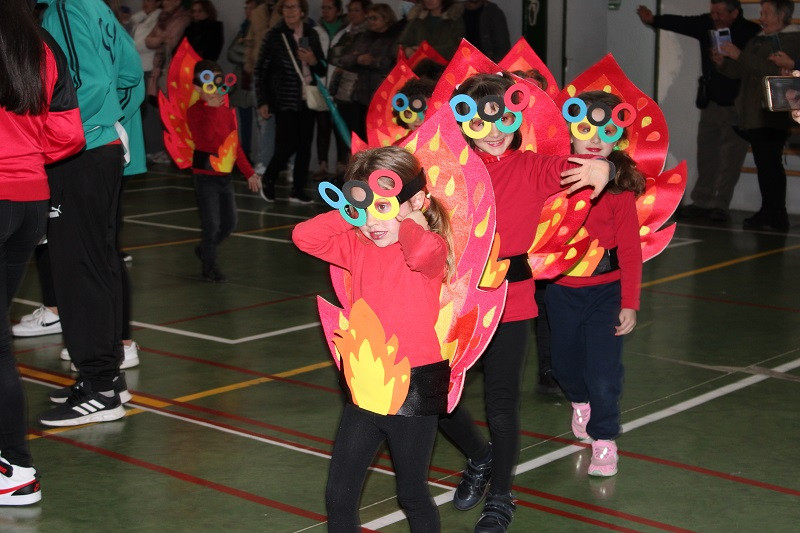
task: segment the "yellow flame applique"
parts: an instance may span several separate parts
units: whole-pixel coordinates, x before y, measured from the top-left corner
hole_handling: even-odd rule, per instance
[[[341,359],[343,373],[352,397],[353,403],[363,409],[383,415],[396,413],[402,405],[408,393],[410,378],[410,363],[406,357],[395,363],[398,350],[398,339],[393,335],[387,342],[382,324],[371,308],[362,298],[353,303],[346,329],[335,329],[333,342]]]

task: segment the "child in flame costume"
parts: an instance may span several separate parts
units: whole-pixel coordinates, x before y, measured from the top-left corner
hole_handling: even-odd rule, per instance
[[[450,416],[441,417],[440,428],[468,457],[468,464],[454,496],[453,505],[460,510],[471,509],[479,503],[490,487],[483,513],[475,528],[476,533],[506,531],[512,520],[515,507],[511,493],[512,473],[519,451],[519,419],[520,385],[530,328],[529,321],[536,316],[533,275],[528,254],[540,228],[539,219],[548,198],[569,184],[568,194],[589,185],[592,198],[598,195],[613,174],[613,166],[600,157],[543,155],[523,148],[525,118],[531,119],[531,109],[548,100],[550,108],[556,108],[542,91],[523,80],[514,81],[510,75],[477,74],[458,85],[450,100],[450,105],[467,141],[484,163],[491,178],[497,204],[497,248],[492,255],[505,258],[508,295],[501,323],[483,358],[486,411],[492,440],[490,444],[478,430],[466,409],[459,405]],[[589,188],[581,194],[590,195]]]
[[[226,94],[233,75],[223,76],[221,67],[213,61],[203,60],[196,63],[193,70],[193,101],[186,113],[188,130],[192,136],[194,147],[191,165],[202,229],[202,241],[194,250],[202,264],[202,278],[211,282],[223,282],[227,280],[217,266],[217,248],[234,230],[237,220],[236,203],[230,174],[234,163],[242,174],[248,177],[248,188],[255,193],[260,189],[261,177],[255,172],[238,142],[237,124],[234,110],[227,106]]]
[[[339,210],[323,214],[296,226],[292,237],[299,249],[351,272],[353,304],[348,319],[342,318],[332,340],[341,361],[342,381],[348,398],[334,444],[326,495],[329,531],[356,531],[359,525],[357,505],[366,472],[381,442],[388,441],[397,475],[398,502],[406,513],[412,531],[427,532],[440,530],[438,512],[427,487],[427,472],[437,428],[438,415],[447,409],[450,375],[448,362],[442,359],[440,343],[435,328],[439,313],[439,298],[443,282],[454,270],[449,217],[440,203],[425,192],[426,178],[419,161],[404,148],[386,147],[355,153],[345,175],[344,193],[328,183],[321,186],[323,197],[332,189],[343,201]]]

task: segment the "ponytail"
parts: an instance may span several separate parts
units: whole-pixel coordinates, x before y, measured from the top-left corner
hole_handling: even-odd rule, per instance
[[[633,192],[637,198],[644,193],[646,186],[646,181],[643,175],[638,169],[635,161],[623,150],[613,150],[607,159],[616,166],[616,173],[614,179],[608,186],[608,191],[613,194],[617,194],[627,190]]]

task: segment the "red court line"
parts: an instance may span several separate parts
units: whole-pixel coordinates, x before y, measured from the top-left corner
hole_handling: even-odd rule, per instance
[[[273,300],[236,308],[228,309],[210,313],[163,322],[157,325],[164,326],[206,318],[259,308],[299,299],[312,298],[320,294],[329,294],[333,292],[329,290],[325,291],[321,291]]]
[[[326,516],[244,491],[239,489],[204,479],[179,471],[151,463],[107,449],[95,446],[54,434],[32,430],[35,435],[79,448],[123,462],[175,478],[179,480],[208,488],[242,499],[308,519],[323,522],[328,521]]]
[[[657,294],[705,301],[709,301],[731,305],[746,307],[753,307],[757,308],[796,313],[800,312],[799,308],[777,306],[766,304],[738,301],[708,296],[703,296],[665,291],[647,288],[641,290]]]

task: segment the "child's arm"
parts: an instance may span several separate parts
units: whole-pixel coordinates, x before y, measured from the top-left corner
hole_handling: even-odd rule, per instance
[[[611,195],[616,202],[617,206],[615,210],[613,223],[615,228],[618,258],[620,268],[621,300],[620,325],[616,327],[616,335],[620,336],[631,332],[636,324],[637,311],[640,304],[640,292],[642,273],[642,258],[638,216],[636,211],[635,198],[632,192],[626,191],[616,195]]]
[[[566,160],[579,166],[561,172],[562,179],[560,184],[563,186],[571,185],[566,192],[571,193],[586,186],[591,186],[594,190],[590,198],[596,198],[602,191],[612,178],[613,165],[604,159],[589,159],[578,156],[572,156]]]
[[[398,239],[402,249],[407,265],[411,270],[419,272],[430,279],[439,278],[443,276],[447,255],[447,244],[441,236],[429,230],[427,221],[421,211],[415,210],[402,219]]]
[[[356,242],[356,233],[351,225],[344,220],[338,211],[334,210],[295,225],[292,235],[292,240],[299,249],[313,256],[338,266],[348,269],[351,263]]]

